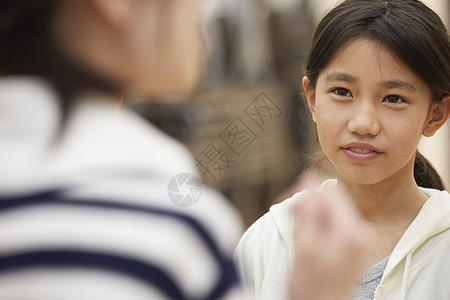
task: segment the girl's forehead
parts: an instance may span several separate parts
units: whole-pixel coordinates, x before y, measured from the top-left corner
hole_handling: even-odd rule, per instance
[[[393,51],[381,42],[373,39],[365,38],[360,38],[344,45],[336,54],[320,74],[319,78],[326,78],[331,73],[337,72],[347,74],[354,78],[363,80],[367,78],[372,80],[378,77],[381,79],[391,78],[402,79],[410,81],[417,85],[424,84],[423,80],[400,59],[396,55]]]
[[[409,70],[390,48],[389,48],[380,41],[368,38],[360,38],[346,43],[338,49],[333,59],[329,62],[327,66],[339,64],[345,64],[351,67],[359,68],[364,67],[355,63],[358,62],[372,63],[385,67],[393,64],[400,65]]]

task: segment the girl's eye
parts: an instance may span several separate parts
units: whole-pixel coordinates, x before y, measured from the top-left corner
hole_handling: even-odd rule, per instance
[[[397,95],[389,95],[383,99],[383,102],[386,102],[392,104],[397,104],[401,103],[406,102],[404,99]]]
[[[347,97],[351,97],[352,95],[349,90],[348,90],[344,88],[334,88],[336,89],[332,90],[333,93],[339,96]]]

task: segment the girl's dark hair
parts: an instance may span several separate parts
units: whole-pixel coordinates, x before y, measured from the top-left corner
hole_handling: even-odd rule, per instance
[[[54,41],[52,34],[53,19],[58,7],[63,0],[2,0],[0,4],[0,76],[21,75],[29,75],[42,77],[52,84],[59,94],[62,121],[65,121],[76,98],[80,93],[93,90],[119,94],[119,86],[106,78],[97,74],[85,66],[68,58]]]
[[[445,26],[437,14],[420,1],[416,0],[346,0],[339,4],[326,15],[319,24],[313,37],[312,46],[304,67],[304,74],[309,77],[311,88],[315,88],[319,74],[333,59],[342,48],[359,38],[368,38],[376,40],[391,49],[400,60],[428,84],[432,92],[433,102],[438,103],[450,92],[450,46],[449,37]],[[432,166],[421,154],[417,152],[414,170],[415,180],[419,186],[444,190],[444,185],[442,180]]]

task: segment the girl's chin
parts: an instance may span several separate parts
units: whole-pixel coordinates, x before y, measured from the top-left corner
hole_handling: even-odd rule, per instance
[[[345,172],[340,171],[340,173],[338,177],[338,180],[348,185],[352,185],[369,186],[374,185],[381,182],[385,178],[381,178],[378,176],[372,176],[366,172],[357,173],[355,172]]]

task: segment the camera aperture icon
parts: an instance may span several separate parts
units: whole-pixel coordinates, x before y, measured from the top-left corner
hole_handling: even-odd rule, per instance
[[[193,205],[200,199],[202,192],[202,185],[200,180],[194,175],[190,173],[182,173],[173,177],[170,181],[168,185],[168,196],[171,201],[177,206],[182,207],[189,207]]]

